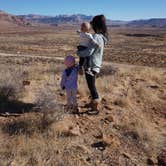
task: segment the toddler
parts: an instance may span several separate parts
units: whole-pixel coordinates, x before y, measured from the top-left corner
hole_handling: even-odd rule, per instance
[[[83,50],[87,49],[91,41],[92,42],[94,43],[95,42],[93,38],[93,36],[90,32],[91,27],[90,23],[86,22],[85,22],[81,24],[81,31],[77,31],[77,33],[78,33],[80,37],[80,41],[78,46],[77,47],[78,51],[77,51],[79,58],[79,66],[82,71],[82,68],[84,64],[85,64],[87,68],[87,71],[86,72],[91,75],[93,75],[92,71],[91,73],[90,62],[90,56],[86,55],[83,57],[82,58],[79,54],[79,51],[83,51]]]
[[[77,97],[77,87],[78,71],[78,66],[75,65],[75,60],[74,56],[70,55],[68,55],[67,57],[66,55],[66,59],[65,57],[64,63],[66,67],[67,68],[63,71],[61,81],[61,88],[64,90],[66,90],[67,102],[67,111],[72,110],[74,114],[75,113],[78,113],[77,99],[76,95]]]

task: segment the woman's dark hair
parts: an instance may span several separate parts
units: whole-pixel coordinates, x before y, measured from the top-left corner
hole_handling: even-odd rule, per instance
[[[95,32],[95,33],[99,33],[103,34],[107,39],[108,37],[108,35],[106,23],[106,19],[104,15],[98,15],[94,17],[91,22],[92,27]]]

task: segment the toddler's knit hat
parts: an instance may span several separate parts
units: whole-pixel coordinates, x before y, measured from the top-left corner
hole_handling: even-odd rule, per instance
[[[71,55],[69,55],[65,57],[64,63],[67,67],[71,67],[75,65],[75,57]]]

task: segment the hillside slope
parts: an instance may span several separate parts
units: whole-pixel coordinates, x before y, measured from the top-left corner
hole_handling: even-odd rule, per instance
[[[30,23],[26,20],[24,18],[20,18],[16,16],[12,15],[0,10],[0,29],[12,28],[13,26],[13,28],[16,27],[26,27],[31,25],[31,23]]]

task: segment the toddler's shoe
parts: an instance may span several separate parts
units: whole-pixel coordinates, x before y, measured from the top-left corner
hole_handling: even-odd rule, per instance
[[[68,113],[71,111],[72,107],[72,105],[66,105],[66,107],[65,111]]]
[[[79,113],[79,109],[78,106],[73,106],[72,111],[73,114],[78,114]]]

